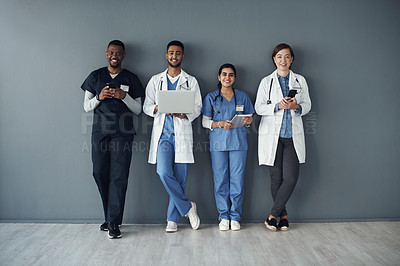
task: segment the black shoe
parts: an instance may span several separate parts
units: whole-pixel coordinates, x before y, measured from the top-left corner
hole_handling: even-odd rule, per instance
[[[107,224],[107,222],[103,222],[105,223],[101,224],[99,230],[104,231],[108,231]]]
[[[282,231],[288,231],[289,229],[289,223],[287,219],[281,219],[278,226],[280,227],[278,228]]]
[[[121,238],[121,236],[122,236],[118,225],[111,222],[110,222],[106,225],[108,226],[108,230],[109,238],[112,239]]]
[[[272,231],[276,231],[277,229],[277,222],[275,218],[271,218],[270,220],[268,219],[263,223],[266,225],[267,229],[271,230]]]

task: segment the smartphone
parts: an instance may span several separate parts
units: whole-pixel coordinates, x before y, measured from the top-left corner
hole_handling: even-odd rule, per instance
[[[293,90],[293,89],[289,91],[288,97],[292,98],[295,97],[296,93],[297,95],[297,90]]]
[[[105,84],[109,86],[109,89],[113,89],[116,88],[115,83],[111,82],[112,83],[107,83]]]

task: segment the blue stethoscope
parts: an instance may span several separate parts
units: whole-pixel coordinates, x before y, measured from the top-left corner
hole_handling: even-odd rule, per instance
[[[221,90],[219,88],[219,92],[217,96],[215,96],[213,103],[213,111],[216,113],[220,113],[220,109],[222,106],[223,98],[221,94]],[[233,95],[235,102],[235,114],[237,114],[237,101],[236,97],[235,90],[236,89],[232,88],[233,89],[234,97]],[[220,104],[217,110],[216,107],[215,109],[216,104],[218,98],[220,98]]]
[[[267,103],[267,105],[272,103],[271,99],[270,101],[271,95],[271,91],[274,78],[271,78],[270,86],[269,89],[269,93]],[[296,81],[299,85],[301,90],[301,86],[297,78],[295,78]]]

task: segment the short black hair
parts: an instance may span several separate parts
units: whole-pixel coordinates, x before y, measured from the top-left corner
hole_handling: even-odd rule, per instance
[[[177,40],[172,40],[174,41],[169,42],[167,46],[167,53],[170,46],[176,46],[181,47],[182,51],[183,54],[184,52],[184,47],[183,43]]]
[[[110,41],[107,47],[107,50],[110,45],[114,45],[121,46],[125,52],[125,46],[123,42],[119,40],[114,40]]]

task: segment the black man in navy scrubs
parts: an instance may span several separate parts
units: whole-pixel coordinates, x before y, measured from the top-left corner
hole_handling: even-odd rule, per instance
[[[142,97],[144,97],[144,89],[139,79],[134,73],[122,68],[121,64],[126,55],[124,43],[118,40],[113,40],[108,44],[106,55],[108,66],[93,71],[86,79],[81,87],[85,91],[84,102],[85,112],[94,111],[92,134],[92,151],[93,175],[100,193],[103,205],[105,221],[99,228],[103,231],[108,231],[109,238],[113,239],[122,237],[119,227],[122,222],[130,166],[132,154],[132,144],[135,133],[132,116],[140,114],[142,107]]]

